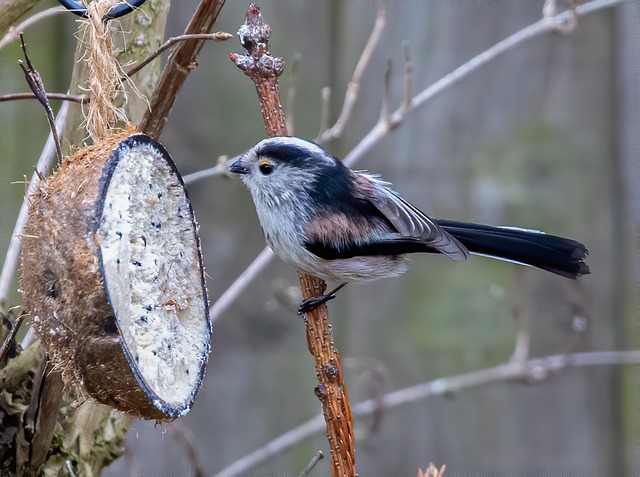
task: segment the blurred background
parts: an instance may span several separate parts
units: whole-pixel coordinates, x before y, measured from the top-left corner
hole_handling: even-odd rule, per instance
[[[519,330],[529,336],[531,357],[577,352],[635,349],[638,343],[637,258],[639,130],[640,4],[633,2],[581,18],[573,32],[546,34],[514,48],[435,97],[377,145],[356,167],[381,173],[407,199],[432,216],[532,228],[580,240],[588,246],[591,275],[575,282],[529,268],[476,257],[460,265],[439,257],[415,256],[412,269],[402,278],[346,287],[329,306],[336,344],[345,362],[345,376],[352,404],[421,382],[495,366],[510,360]],[[417,402],[356,421],[358,472],[364,476],[413,475],[430,462],[447,465],[446,475],[637,475],[638,413],[637,366],[598,366],[539,373],[535,382],[496,382]],[[104,475],[190,475],[196,473],[181,436],[191,436],[203,473],[211,475],[282,433],[318,414],[313,360],[307,351],[303,321],[294,313],[299,299],[295,270],[275,260],[215,323],[211,354],[204,385],[192,411],[176,423],[156,425],[138,420],[131,425],[125,456],[111,465]],[[404,41],[409,47],[416,93],[502,39],[542,18],[542,1],[443,2],[410,0],[385,2],[388,22],[363,78],[358,101],[343,136],[327,145],[330,153],[343,158],[379,120],[385,73],[391,61],[389,102],[393,111],[405,97]],[[286,112],[294,118],[296,136],[313,139],[321,128],[321,88],[331,87],[330,119],[337,119],[347,85],[374,24],[378,2],[371,0],[292,1],[272,0],[259,3],[266,21],[272,26],[271,54],[283,57],[282,97],[294,86],[296,101]],[[206,44],[174,107],[161,139],[184,174],[214,166],[220,154],[237,155],[266,135],[253,85],[228,59],[228,53],[243,51],[235,38],[227,42]],[[188,188],[199,223],[211,302],[215,302],[265,245],[250,196],[239,181],[220,176],[195,183]],[[49,131],[40,105],[33,101],[0,102],[0,255],[3,259],[24,190],[23,175],[30,175]],[[64,13],[26,32],[31,55],[49,92],[66,92],[70,81],[77,25],[72,15]],[[247,475],[297,475],[319,448],[329,455],[323,432],[268,461]],[[0,51],[0,94],[28,91],[17,62],[21,54],[16,43]],[[172,2],[166,37],[182,33],[198,2],[192,0]],[[214,29],[235,33],[243,21],[247,2],[227,2]],[[326,458],[311,475],[330,475]],[[297,81],[289,67],[299,55]],[[53,7],[56,2],[42,1],[35,9]],[[12,304],[20,304],[16,283]]]

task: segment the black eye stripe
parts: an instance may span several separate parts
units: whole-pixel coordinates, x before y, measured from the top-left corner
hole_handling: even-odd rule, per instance
[[[309,151],[303,148],[297,146],[281,144],[276,143],[263,146],[259,151],[257,151],[259,157],[270,157],[279,160],[281,162],[299,166],[304,164],[308,159],[310,155]]]

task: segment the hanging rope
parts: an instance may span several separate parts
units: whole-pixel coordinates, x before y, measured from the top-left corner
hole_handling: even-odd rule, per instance
[[[83,21],[84,27],[83,36],[87,44],[86,59],[88,66],[90,101],[86,119],[86,128],[93,141],[108,137],[118,118],[118,110],[115,105],[116,94],[122,89],[122,71],[113,54],[111,34],[106,16],[113,6],[109,0],[97,0],[89,3],[87,7],[87,20]]]

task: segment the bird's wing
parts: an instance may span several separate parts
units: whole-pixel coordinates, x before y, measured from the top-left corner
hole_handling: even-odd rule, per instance
[[[469,257],[466,248],[422,212],[404,200],[385,183],[374,177],[364,173],[355,173],[353,178],[356,183],[357,195],[341,203],[337,203],[328,211],[309,221],[304,229],[305,237],[304,245],[307,250],[323,259],[338,259],[376,255],[397,255],[409,253],[432,253],[439,252],[458,262]]]
[[[404,239],[418,239],[427,246],[434,249],[455,261],[462,261],[468,258],[469,252],[460,242],[442,228],[434,221],[414,206],[405,200],[386,183],[374,176],[363,172],[357,172],[356,179],[364,190],[368,189],[372,191],[369,195],[369,201],[381,212]]]

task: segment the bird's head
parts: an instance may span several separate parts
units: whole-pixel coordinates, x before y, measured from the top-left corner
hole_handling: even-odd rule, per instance
[[[293,195],[302,196],[312,195],[323,177],[341,174],[345,168],[340,161],[329,154],[313,142],[294,137],[274,137],[263,140],[243,154],[232,160],[228,170],[239,175],[250,191],[255,201],[273,201],[278,202]]]

